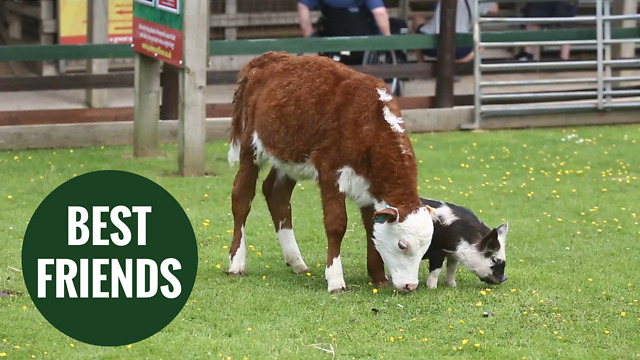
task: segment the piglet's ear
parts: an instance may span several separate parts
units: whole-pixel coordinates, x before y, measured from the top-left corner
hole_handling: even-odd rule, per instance
[[[508,223],[506,222],[504,223],[495,229],[497,231],[497,235],[499,239],[501,239],[503,243],[506,241],[506,237],[508,230]]]
[[[385,209],[378,211],[375,212],[373,216],[374,222],[380,224],[385,223],[389,223],[394,222],[398,219],[399,215],[397,209],[393,208],[385,208]]]
[[[488,252],[497,252],[500,248],[500,242],[498,239],[498,233],[497,229],[492,229],[481,241],[479,246],[481,251]]]

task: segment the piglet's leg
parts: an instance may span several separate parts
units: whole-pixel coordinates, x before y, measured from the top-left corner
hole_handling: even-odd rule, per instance
[[[455,279],[456,269],[458,261],[452,258],[453,257],[448,257],[447,260],[447,269],[445,279],[445,284],[448,286],[452,287],[456,287],[457,285]]]
[[[300,253],[294,234],[292,227],[291,207],[290,200],[296,181],[281,172],[273,167],[263,183],[262,189],[274,224],[275,230],[283,252],[286,264],[291,267],[294,273],[299,274],[309,271]]]
[[[336,186],[336,179],[332,176],[322,176],[327,174],[321,172],[318,181],[321,191],[324,219],[324,224],[328,240],[327,262],[325,275],[328,285],[328,291],[334,293],[340,293],[348,291],[344,278],[340,254],[341,242],[346,231],[347,221],[347,215],[345,205],[345,196],[340,192]]]
[[[384,265],[382,258],[376,249],[373,240],[373,229],[374,223],[373,218],[374,210],[374,206],[369,206],[361,208],[362,221],[367,235],[367,263],[368,273],[373,284],[377,286],[388,284],[388,280],[385,274]]]
[[[428,278],[426,282],[426,286],[432,289],[436,289],[438,281],[442,268],[444,261],[444,254],[434,254],[429,257],[429,270],[430,270]]]

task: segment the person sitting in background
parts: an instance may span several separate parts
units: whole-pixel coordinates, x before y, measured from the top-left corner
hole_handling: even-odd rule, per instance
[[[458,0],[456,16],[456,33],[468,33],[472,32],[473,20],[473,11],[472,0]],[[440,14],[441,2],[438,1],[433,18],[427,22],[426,18],[416,15],[413,19],[411,28],[414,33],[431,34],[429,35],[439,34],[440,28]],[[473,47],[456,47],[456,62],[468,62],[474,59]],[[496,14],[500,8],[495,1],[491,3],[480,3],[478,7],[480,14],[484,15],[489,14]],[[418,50],[417,57],[419,63],[424,61],[423,55],[431,57],[437,57],[437,49],[426,49]]]
[[[390,35],[389,17],[385,6],[383,0],[298,0],[297,9],[300,27],[304,37],[308,37],[313,36],[315,31],[311,22],[310,11],[319,7],[322,15],[321,22],[321,28],[318,32],[319,36],[327,37],[336,36],[362,36],[378,34],[386,35]]]
[[[542,17],[574,17],[577,13],[577,1],[550,1],[548,2],[530,2],[525,5],[524,12],[525,17],[531,17],[535,18]],[[523,61],[540,60],[540,46],[526,46],[523,50],[516,55],[516,59]],[[560,53],[561,60],[570,60],[571,45],[566,44],[561,46]],[[539,31],[542,27],[537,24],[526,24],[526,30],[533,31]],[[561,28],[569,28],[571,24],[566,23],[562,24],[553,24]]]

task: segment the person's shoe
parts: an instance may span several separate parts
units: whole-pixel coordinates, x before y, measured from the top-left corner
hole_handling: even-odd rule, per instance
[[[520,51],[515,57],[516,60],[521,61],[533,61],[533,55],[529,53],[524,51]]]

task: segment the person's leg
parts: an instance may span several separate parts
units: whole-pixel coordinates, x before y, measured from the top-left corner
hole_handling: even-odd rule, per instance
[[[525,46],[524,48],[524,52],[531,55],[532,59],[536,60],[536,61],[540,60],[541,55],[540,46]],[[541,26],[537,24],[529,24],[525,27],[527,31],[539,31],[541,30]]]
[[[427,20],[426,18],[420,15],[417,15],[413,17],[413,18],[410,22],[410,31],[412,34],[416,34],[421,33],[420,28],[422,26],[426,24]],[[422,50],[420,49],[413,49],[414,53],[416,57],[418,63],[423,63],[424,61],[424,55]]]
[[[550,16],[549,11],[550,3],[544,2],[531,2],[526,4],[524,11],[524,16],[530,18],[541,17],[545,17]],[[540,60],[540,46],[525,46],[523,50],[516,55],[516,59],[525,61],[528,60]],[[537,31],[541,30],[541,26],[538,24],[527,24],[525,28],[528,31]]]
[[[456,50],[456,62],[461,63],[469,62],[474,60],[475,55],[472,47],[457,47]]]
[[[562,2],[555,3],[554,13],[553,16],[558,17],[572,17],[576,16],[577,12],[577,1],[564,1]],[[560,58],[563,60],[570,60],[571,46],[567,44],[568,45],[562,45],[560,51]],[[572,23],[567,23],[565,24],[560,24],[560,28],[570,28]]]

